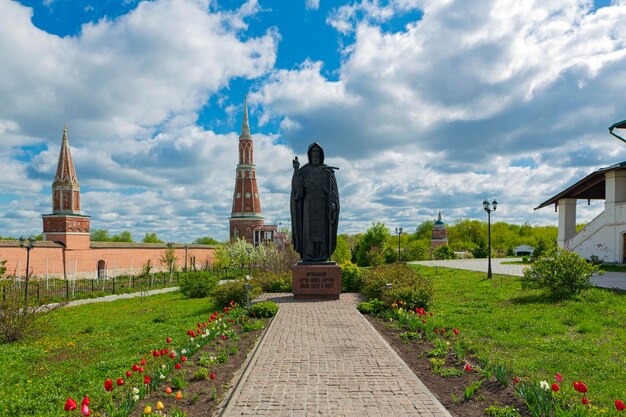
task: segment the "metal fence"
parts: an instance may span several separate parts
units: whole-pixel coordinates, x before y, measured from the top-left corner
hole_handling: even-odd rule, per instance
[[[2,300],[6,300],[9,285],[17,287],[23,297],[28,297],[29,303],[38,305],[71,300],[101,297],[107,295],[117,294],[177,286],[179,281],[187,272],[177,271],[171,274],[167,272],[158,272],[153,274],[137,276],[120,276],[105,278],[81,278],[64,280],[60,279],[42,279],[38,277],[29,277],[28,287],[24,278],[7,278],[2,288]],[[243,267],[245,268],[210,268],[208,271],[221,280],[241,278],[259,269]]]

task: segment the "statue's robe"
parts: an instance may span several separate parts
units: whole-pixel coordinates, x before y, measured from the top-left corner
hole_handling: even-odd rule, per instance
[[[307,163],[298,170],[295,170],[292,179],[291,209],[292,229],[292,240],[294,248],[301,256],[304,262],[323,262],[329,260],[336,247],[337,232],[340,207],[338,190],[333,168],[323,164],[317,165]],[[331,208],[334,204],[334,213]]]

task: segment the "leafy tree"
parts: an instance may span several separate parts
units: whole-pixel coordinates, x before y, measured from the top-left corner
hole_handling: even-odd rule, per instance
[[[411,261],[424,260],[428,259],[430,250],[430,244],[422,240],[414,240],[408,242],[407,246],[406,251],[402,254],[406,261]]]
[[[126,231],[122,231],[119,235],[115,235],[111,237],[110,241],[117,242],[133,242],[132,236],[130,232]]]
[[[439,260],[454,259],[457,257],[456,256],[453,250],[450,246],[446,245],[444,245],[437,247],[433,252],[433,258]]]
[[[177,266],[176,264],[178,259],[176,256],[176,252],[174,246],[169,246],[162,254],[159,260],[161,264],[167,268],[167,270],[172,272],[177,270]]]
[[[547,247],[544,240],[540,238],[534,250],[532,255],[532,259],[535,260],[543,256],[547,249]]]
[[[91,241],[110,241],[110,237],[107,230],[103,229],[94,229],[91,231],[91,235],[90,237]]]
[[[475,258],[486,258],[488,255],[488,249],[484,241],[482,240],[481,240],[478,245],[477,247],[472,250],[472,253]]]
[[[434,225],[434,221],[426,221],[422,223],[416,228],[415,238],[417,239],[430,240],[432,237],[432,230]]]
[[[361,238],[358,243],[358,247],[356,255],[357,264],[360,266],[366,266],[382,264],[384,261],[384,249],[390,236],[389,231],[383,222],[378,222],[373,224]]]
[[[164,243],[163,241],[159,239],[156,232],[152,232],[150,233],[146,232],[142,241],[144,243]]]
[[[348,241],[341,235],[337,235],[337,244],[334,252],[331,257],[331,259],[339,264],[343,264],[346,260],[347,261],[351,260],[352,256],[349,245]]]
[[[193,242],[196,244],[211,245],[218,245],[221,243],[209,236],[205,236],[197,239]]]
[[[553,299],[558,300],[567,299],[578,294],[591,286],[590,279],[593,274],[599,269],[599,266],[591,264],[574,252],[560,249],[555,250],[551,250],[547,252],[534,262],[533,266],[524,270],[522,281],[522,289],[543,289],[547,291]]]

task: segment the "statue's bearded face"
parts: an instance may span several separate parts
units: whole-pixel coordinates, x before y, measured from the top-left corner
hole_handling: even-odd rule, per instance
[[[321,162],[321,151],[317,148],[313,148],[311,151],[311,164],[314,165],[319,165]]]

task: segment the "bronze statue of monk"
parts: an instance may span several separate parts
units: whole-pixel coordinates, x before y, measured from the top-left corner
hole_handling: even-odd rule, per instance
[[[292,235],[292,244],[305,263],[328,262],[336,246],[339,214],[340,208],[338,191],[334,171],[339,169],[324,164],[324,151],[318,143],[312,143],[308,149],[308,163],[301,167],[297,157],[293,161],[294,174],[292,178],[291,207]]]

